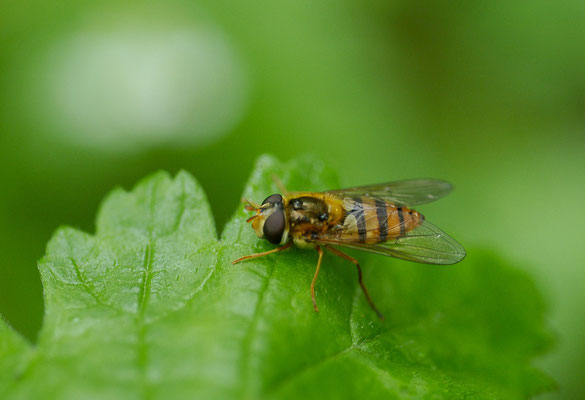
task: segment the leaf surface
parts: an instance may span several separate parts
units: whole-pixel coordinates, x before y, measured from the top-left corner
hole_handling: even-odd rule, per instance
[[[321,313],[313,312],[309,289],[317,258],[316,252],[296,249],[232,266],[230,260],[274,247],[257,239],[245,220],[247,213],[240,206],[219,240],[204,192],[190,175],[182,171],[174,179],[161,172],[145,178],[130,192],[115,190],[104,202],[98,217],[95,236],[69,228],[60,228],[52,238],[39,265],[45,295],[45,318],[36,346],[29,345],[0,319],[0,399],[171,399],[175,398],[230,399],[364,398],[429,399],[522,399],[553,387],[550,379],[531,366],[532,360],[546,348],[551,338],[543,323],[544,305],[530,278],[485,252],[470,251],[466,261],[451,267],[426,266],[353,252],[361,261],[370,293],[388,319],[380,322],[362,297],[354,265],[327,254],[316,288]],[[336,177],[322,162],[306,157],[283,164],[266,155],[260,158],[244,191],[246,197],[258,202],[276,191],[270,176],[276,173],[290,190],[324,190],[338,187]]]

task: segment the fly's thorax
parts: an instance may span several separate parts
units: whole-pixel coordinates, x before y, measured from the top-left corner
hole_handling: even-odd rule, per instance
[[[339,223],[342,219],[344,214],[343,203],[337,198],[324,193],[319,193],[307,192],[305,193],[297,193],[287,199],[286,211],[288,218],[290,229],[290,236],[297,247],[304,248],[314,248],[315,244],[313,239],[323,232],[327,232]]]
[[[322,193],[301,193],[288,199],[288,203],[286,207],[289,218],[291,229],[294,229],[300,226],[310,229],[312,227],[318,230],[324,229],[340,220],[343,210],[341,205],[338,200],[333,199]]]

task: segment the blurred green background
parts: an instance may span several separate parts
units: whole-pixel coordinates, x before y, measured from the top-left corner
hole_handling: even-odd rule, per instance
[[[240,2],[218,1],[115,1],[93,2],[2,1],[0,14],[0,313],[19,331],[34,341],[42,320],[42,291],[36,265],[52,232],[62,223],[92,232],[96,211],[103,196],[117,184],[127,188],[143,176],[158,169],[191,171],[205,187],[220,228],[239,204],[239,196],[256,156],[267,151],[283,159],[314,152],[337,169],[344,186],[431,175],[451,181],[458,187],[452,196],[423,210],[429,218],[466,245],[493,249],[533,275],[550,303],[550,322],[558,337],[558,344],[539,364],[560,383],[560,391],[539,398],[583,398],[585,371],[585,317],[583,311],[585,280],[585,254],[583,240],[585,189],[585,1],[492,1],[441,2],[321,1]]]

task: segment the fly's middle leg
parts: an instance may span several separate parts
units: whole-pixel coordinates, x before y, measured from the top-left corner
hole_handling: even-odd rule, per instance
[[[316,246],[316,250],[318,251],[319,255],[318,261],[316,269],[311,285],[311,295],[313,304],[315,311],[315,312],[319,312],[319,309],[316,302],[315,293],[315,286],[320,269],[320,268],[322,261],[323,255],[323,251],[320,246]]]

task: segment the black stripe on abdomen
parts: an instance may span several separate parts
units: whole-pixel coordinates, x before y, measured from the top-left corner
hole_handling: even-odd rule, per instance
[[[379,227],[379,238],[380,242],[386,241],[388,233],[388,220],[386,204],[383,200],[376,199],[375,202],[378,221]]]
[[[399,221],[400,235],[401,236],[403,236],[405,232],[404,219],[404,217],[402,207],[398,207],[397,209]]]
[[[360,243],[361,242],[365,242],[367,236],[366,223],[365,219],[363,203],[361,198],[354,198],[354,206],[350,213],[354,215],[356,222],[358,233]]]

